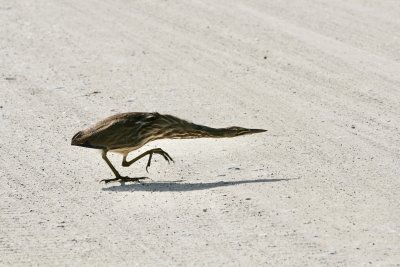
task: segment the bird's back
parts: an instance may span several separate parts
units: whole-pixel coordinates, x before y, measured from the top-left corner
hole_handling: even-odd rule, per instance
[[[143,130],[156,120],[159,115],[158,113],[129,112],[131,113],[121,113],[109,117],[82,131],[85,137],[85,141],[93,147],[110,150],[121,148],[134,147],[139,146],[141,138],[143,139],[142,134]]]

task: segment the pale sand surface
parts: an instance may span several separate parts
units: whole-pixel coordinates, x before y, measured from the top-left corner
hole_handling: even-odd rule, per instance
[[[254,1],[97,1],[93,0],[21,1],[1,0],[0,8],[0,266],[7,266],[118,266],[321,266],[400,266],[400,1],[326,1],[314,0]],[[217,127],[234,125],[269,129],[267,133],[232,139],[166,140],[148,145],[132,155],[159,146],[168,152],[177,163],[169,165],[157,155],[148,175],[152,178],[143,184],[99,184],[98,180],[112,178],[112,173],[96,150],[69,146],[71,137],[79,130],[109,115],[125,111],[156,111],[175,115],[198,123]],[[110,158],[124,175],[144,176],[146,158],[127,169],[120,166],[121,157],[116,155]]]

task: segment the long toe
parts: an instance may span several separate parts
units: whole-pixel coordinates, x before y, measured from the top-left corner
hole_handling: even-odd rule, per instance
[[[132,177],[134,178],[127,177],[123,177],[122,179],[121,177],[121,182],[139,182],[144,179],[146,179],[149,177]]]
[[[167,153],[165,152],[164,158],[165,157],[169,158],[168,159],[168,163],[170,161],[174,162],[173,158]]]
[[[168,158],[169,156],[169,159],[173,162],[174,162],[173,158],[167,153],[166,154]]]
[[[100,183],[103,182],[106,184],[112,182],[120,180],[122,178],[114,178],[112,179],[104,179],[100,181]]]
[[[166,160],[169,164],[170,160],[164,153],[160,153],[160,155],[162,155],[165,160]]]
[[[151,153],[150,152],[149,157],[146,167],[146,171],[148,174],[148,168],[150,167],[153,153]]]
[[[156,152],[159,154],[169,163],[170,163],[170,161],[174,162],[171,156],[166,152],[160,149],[162,151]]]

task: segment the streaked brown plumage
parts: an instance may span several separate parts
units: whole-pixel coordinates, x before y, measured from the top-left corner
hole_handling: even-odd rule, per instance
[[[137,181],[146,177],[132,178],[122,177],[107,158],[107,152],[112,152],[121,153],[123,156],[122,166],[127,167],[148,154],[149,158],[146,169],[150,166],[151,160],[153,154],[161,154],[167,162],[173,161],[169,154],[159,148],[154,149],[147,151],[130,161],[126,160],[128,153],[141,147],[147,143],[155,140],[168,138],[173,139],[180,139],[201,138],[205,137],[214,138],[232,137],[249,134],[264,132],[267,130],[259,129],[248,129],[240,127],[215,128],[199,125],[183,120],[171,115],[164,115],[157,113],[132,112],[117,114],[109,117],[86,129],[75,134],[72,139],[71,145],[92,148],[101,149],[103,158],[107,163],[115,175],[115,179],[102,180],[106,182],[117,181]]]

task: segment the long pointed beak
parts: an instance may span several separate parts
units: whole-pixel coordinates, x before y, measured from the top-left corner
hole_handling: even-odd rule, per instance
[[[262,129],[249,129],[249,133],[258,133],[265,132],[268,130]]]

